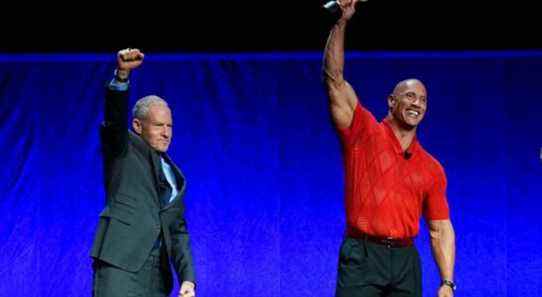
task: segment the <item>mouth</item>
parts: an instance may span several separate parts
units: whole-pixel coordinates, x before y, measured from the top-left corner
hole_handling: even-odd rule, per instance
[[[413,118],[416,119],[421,115],[421,112],[416,110],[408,109],[407,109],[405,113],[406,113],[407,117]]]

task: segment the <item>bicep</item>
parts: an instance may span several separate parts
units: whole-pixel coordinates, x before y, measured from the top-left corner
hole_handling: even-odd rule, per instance
[[[433,180],[433,184],[429,186],[426,191],[426,195],[424,199],[424,215],[425,219],[429,221],[433,220],[436,221],[445,220],[449,219],[450,213],[447,197],[446,191],[447,185],[446,177],[443,169],[439,165],[439,170],[432,172]]]
[[[340,82],[327,83],[329,84],[327,86],[330,103],[330,107],[331,113],[333,120],[337,127],[341,129],[349,127],[351,125],[354,114],[355,109],[358,101],[358,98],[353,88],[347,81],[344,80]]]

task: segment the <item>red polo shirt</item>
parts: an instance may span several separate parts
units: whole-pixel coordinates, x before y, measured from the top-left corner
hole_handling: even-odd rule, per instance
[[[419,223],[422,213],[426,220],[440,220],[449,218],[449,211],[446,196],[446,178],[445,173],[440,163],[424,150],[415,137],[407,150],[410,156],[406,157],[387,119],[378,124],[372,114],[358,103],[350,127],[338,130],[343,146],[343,155],[345,167],[345,205],[349,232],[363,232],[369,235],[400,238],[417,236],[419,229]]]

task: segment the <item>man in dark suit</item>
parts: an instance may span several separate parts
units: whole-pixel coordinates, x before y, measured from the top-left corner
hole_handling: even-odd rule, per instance
[[[188,233],[184,216],[183,198],[186,182],[181,172],[166,153],[172,138],[172,120],[171,111],[165,101],[157,96],[152,95],[139,99],[133,110],[132,132],[128,130],[128,79],[130,71],[140,66],[145,56],[138,49],[126,49],[118,52],[114,79],[107,85],[105,108],[105,120],[101,128],[102,152],[103,150],[106,205],[101,214],[91,254],[94,260],[93,297],[149,296],[168,296],[172,288],[172,276],[169,263],[172,263],[180,283],[179,297],[195,297],[195,279]]]

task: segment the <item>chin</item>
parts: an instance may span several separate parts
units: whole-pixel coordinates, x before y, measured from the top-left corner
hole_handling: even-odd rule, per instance
[[[153,149],[159,152],[164,153],[167,151],[168,147],[158,146],[153,146]]]
[[[414,122],[408,122],[406,123],[407,125],[412,127],[414,128],[418,126],[420,122],[418,121]]]
[[[403,118],[403,124],[406,126],[410,127],[411,129],[415,128],[421,123],[422,119],[422,118],[416,120],[405,118]]]
[[[419,122],[407,121],[403,120],[402,123],[403,128],[407,130],[411,130],[416,128],[418,126]]]

